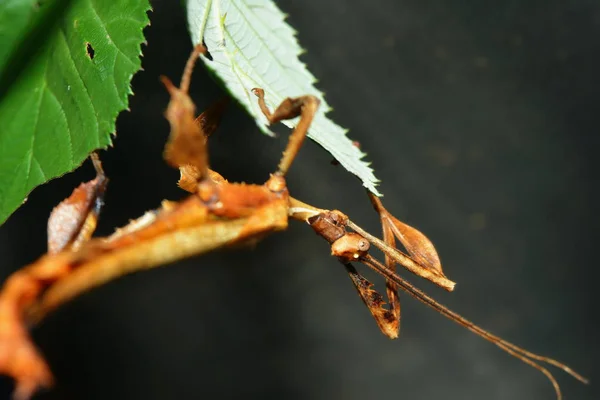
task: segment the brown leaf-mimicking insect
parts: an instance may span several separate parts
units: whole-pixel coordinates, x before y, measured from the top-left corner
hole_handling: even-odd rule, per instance
[[[449,291],[453,291],[454,283],[445,276],[433,244],[421,232],[401,222],[385,209],[379,198],[369,194],[370,199],[381,220],[383,231],[383,241],[365,231],[339,211],[316,208],[289,196],[285,176],[302,144],[320,101],[312,96],[287,98],[272,114],[265,104],[263,90],[255,89],[260,108],[271,124],[300,116],[298,124],[292,133],[277,170],[263,185],[230,183],[209,168],[206,140],[215,129],[224,105],[221,101],[195,119],[195,105],[187,94],[194,63],[204,48],[197,45],[189,59],[179,89],[163,76],[163,82],[172,97],[165,115],[171,125],[171,134],[163,155],[169,164],[180,169],[179,186],[192,194],[181,202],[164,201],[160,209],[148,212],[108,237],[91,239],[108,181],[97,156],[92,156],[97,175],[95,179],[80,186],[52,212],[48,225],[48,254],[10,276],[0,292],[0,372],[16,380],[15,399],[28,399],[38,387],[53,385],[52,373],[28,336],[27,327],[34,324],[58,306],[84,291],[131,272],[160,266],[179,259],[234,245],[257,242],[267,234],[287,228],[289,218],[306,222],[330,244],[332,253],[345,267],[361,298],[386,336],[396,338],[399,332],[400,308],[398,293],[400,289],[545,374],[553,384],[557,397],[561,399],[559,386],[551,374],[540,362],[558,367],[584,383],[585,378],[558,361],[531,353],[491,334],[438,303],[395,273],[397,264]],[[385,306],[383,298],[353,266],[353,262],[363,263],[385,277],[389,307]],[[384,264],[368,253],[373,246],[384,253]],[[396,239],[401,242],[407,253],[396,249]]]

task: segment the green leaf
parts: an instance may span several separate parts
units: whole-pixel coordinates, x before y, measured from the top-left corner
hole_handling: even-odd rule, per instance
[[[76,168],[95,149],[108,147],[115,129],[115,121],[119,112],[127,108],[131,77],[140,69],[141,44],[144,40],[142,30],[148,23],[147,12],[150,8],[147,0],[56,0],[52,1],[4,0],[0,5],[0,128],[0,224],[23,202],[25,197],[35,186]]]
[[[298,58],[302,52],[295,35],[295,31],[284,21],[285,16],[271,0],[188,0],[187,5],[188,22],[193,43],[197,44],[203,41],[212,56],[212,61],[205,57],[201,57],[207,67],[215,72],[230,92],[246,109],[253,117],[263,132],[271,134],[266,119],[259,109],[255,96],[251,93],[251,89],[257,87],[265,89],[266,104],[273,110],[286,98],[310,94],[314,95],[321,99],[321,107],[310,128],[308,136],[332,154],[339,163],[362,180],[364,186],[375,194],[379,195],[375,187],[378,181],[368,163],[361,159],[365,156],[346,135],[347,130],[334,123],[325,114],[331,109],[323,99],[323,94],[314,87],[315,78]],[[286,125],[293,127],[297,121],[285,121]]]
[[[20,42],[27,31],[27,27],[31,22],[36,10],[36,0],[4,0],[0,5],[0,71],[2,71],[12,53]]]

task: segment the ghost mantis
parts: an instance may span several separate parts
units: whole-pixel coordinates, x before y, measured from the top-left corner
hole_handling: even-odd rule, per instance
[[[384,236],[381,240],[362,229],[340,211],[316,208],[290,196],[285,177],[305,139],[307,131],[319,105],[319,100],[311,95],[285,99],[272,113],[266,106],[263,89],[253,89],[262,112],[271,124],[299,116],[300,120],[292,133],[277,169],[263,185],[231,183],[209,167],[206,139],[215,131],[224,103],[218,103],[196,118],[195,106],[188,94],[193,66],[204,49],[200,44],[193,51],[185,67],[180,87],[176,87],[167,77],[161,78],[171,97],[166,113],[172,131],[163,155],[169,165],[180,169],[179,186],[192,194],[180,202],[164,201],[159,209],[150,211],[106,238],[92,238],[108,182],[97,154],[91,156],[97,178],[83,184],[53,210],[48,222],[48,254],[8,277],[0,293],[0,372],[15,379],[14,399],[28,400],[39,387],[49,387],[54,383],[51,371],[29,337],[27,329],[62,304],[85,291],[131,272],[158,267],[180,259],[227,247],[257,242],[268,234],[286,229],[290,218],[306,223],[330,244],[331,253],[345,268],[360,297],[368,308],[383,334],[392,339],[398,337],[400,318],[399,289],[547,375],[554,387],[558,399],[562,398],[558,383],[542,363],[557,367],[584,383],[586,379],[562,363],[527,351],[488,332],[440,304],[396,273],[397,264],[449,291],[456,285],[444,275],[436,249],[425,235],[395,218],[375,195],[369,194],[370,200],[381,221]],[[356,261],[374,270],[385,278],[388,303],[353,266]],[[385,254],[383,263],[369,254],[373,246]],[[406,252],[397,249],[396,241],[401,243]]]

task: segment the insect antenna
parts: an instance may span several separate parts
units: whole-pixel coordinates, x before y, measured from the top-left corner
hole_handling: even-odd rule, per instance
[[[386,266],[370,255],[367,254],[358,260],[397,285],[404,291],[416,299],[432,308],[441,314],[457,323],[486,340],[493,343],[506,352],[540,371],[551,381],[557,396],[557,400],[562,400],[562,395],[557,381],[549,371],[534,360],[546,363],[559,368],[583,383],[587,384],[588,380],[564,364],[553,359],[535,354],[515,345],[492,334],[439,303],[435,300],[414,286],[391,270]]]

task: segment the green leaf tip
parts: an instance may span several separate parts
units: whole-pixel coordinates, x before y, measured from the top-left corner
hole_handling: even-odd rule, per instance
[[[251,92],[252,88],[259,87],[265,89],[265,100],[270,109],[275,109],[285,98],[311,94],[321,99],[321,107],[310,128],[308,136],[325,149],[345,168],[359,178],[367,189],[376,195],[380,195],[376,188],[379,181],[374,175],[373,171],[363,159],[365,155],[346,135],[347,131],[329,119],[326,114],[331,108],[324,100],[322,93],[313,86],[317,80],[297,57],[305,51],[299,46],[294,29],[284,21],[286,17],[271,0],[187,0],[187,13],[189,29],[194,44],[202,42],[206,45],[212,57],[212,61],[201,57],[207,67],[221,79],[227,89],[244,107],[264,133],[271,135],[266,119],[260,110],[255,97]],[[286,126],[293,127],[297,121],[285,121]]]
[[[0,3],[0,78],[0,213],[0,224],[20,205],[31,190],[38,185],[72,170],[80,165],[93,150],[106,147],[111,144],[111,132],[115,132],[117,115],[128,106],[128,97],[132,92],[129,82],[141,66],[141,45],[144,41],[143,28],[148,25],[150,6],[147,0],[58,0],[51,3],[27,0],[6,0]],[[19,31],[18,35],[11,34],[12,30]]]

